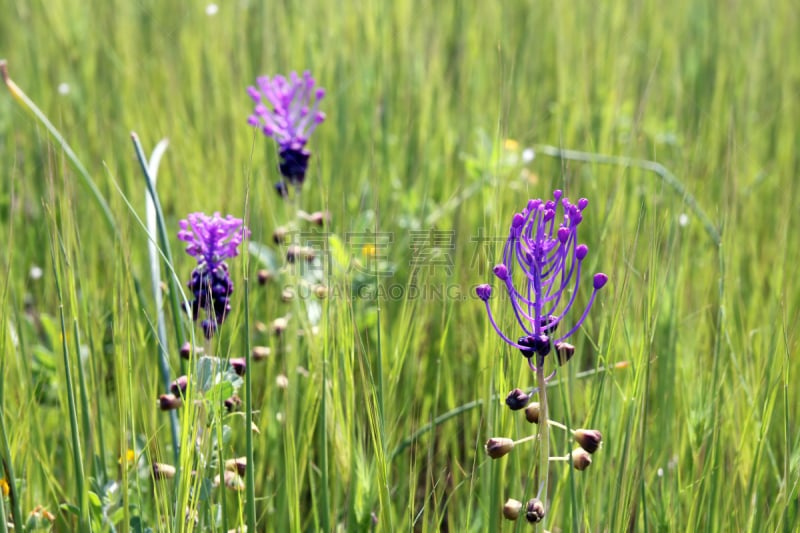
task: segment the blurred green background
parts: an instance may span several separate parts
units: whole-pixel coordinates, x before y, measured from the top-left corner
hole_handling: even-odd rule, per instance
[[[552,464],[548,531],[742,530],[792,531],[798,528],[800,463],[797,374],[800,243],[791,233],[800,223],[796,173],[800,170],[800,12],[792,0],[649,2],[294,2],[220,1],[214,10],[207,2],[0,1],[0,53],[14,82],[37,104],[69,143],[110,206],[119,233],[114,233],[60,145],[7,90],[0,97],[0,217],[2,281],[2,411],[7,440],[3,457],[14,466],[16,504],[26,517],[39,504],[54,512],[57,531],[77,527],[68,505],[78,505],[59,314],[63,302],[74,386],[83,397],[81,442],[89,491],[99,495],[100,529],[232,529],[242,522],[243,494],[212,489],[195,501],[201,522],[184,522],[173,501],[182,480],[153,484],[146,473],[150,461],[172,458],[168,418],[154,406],[160,387],[145,232],[135,216],[144,217],[144,182],[129,136],[135,130],[148,153],[162,137],[170,141],[159,171],[158,191],[171,234],[175,273],[185,280],[194,266],[175,237],[180,219],[193,210],[247,215],[253,241],[271,245],[272,232],[294,214],[271,190],[277,177],[275,144],[245,124],[253,106],[245,90],[259,76],[310,70],[327,92],[322,108],[328,116],[308,144],[314,155],[299,207],[332,212],[324,235],[333,238],[329,299],[280,300],[286,277],[260,288],[253,280],[262,264],[253,256],[231,262],[237,290],[228,328],[214,347],[222,355],[243,356],[247,343],[270,346],[273,356],[252,368],[258,531],[523,530],[528,523],[503,521],[500,510],[507,497],[526,500],[536,494],[534,444],[492,462],[482,445],[491,436],[525,437],[533,427],[502,404],[508,389],[534,385],[524,360],[495,336],[473,287],[488,282],[499,251],[481,247],[480,235],[504,239],[512,215],[531,198],[549,198],[554,187],[590,200],[580,239],[591,248],[586,269],[606,272],[611,279],[574,342],[578,352],[550,394],[553,416],[571,426],[602,430],[605,444],[585,473]],[[414,267],[416,231],[453,237],[436,248],[454,268]],[[674,176],[675,183],[637,164],[601,164],[591,153],[658,162]],[[377,233],[391,236],[380,258],[352,237]],[[225,457],[244,455],[244,424],[237,418]],[[377,288],[400,287],[399,296],[361,297],[350,289],[360,284]],[[291,327],[283,338],[270,335],[270,321],[289,314]],[[130,448],[138,455],[131,474],[117,462]],[[579,157],[551,157],[560,148],[588,153]],[[244,273],[250,277],[249,310],[244,310]],[[446,293],[411,295],[410,284]],[[505,328],[512,328],[512,314],[495,308]],[[366,264],[386,277],[344,267]],[[173,373],[181,368],[174,344],[170,346]],[[569,440],[558,436],[553,445],[568,454]],[[591,292],[584,286],[577,299],[580,308]],[[5,497],[7,520],[15,502]],[[80,384],[74,368],[86,368]]]

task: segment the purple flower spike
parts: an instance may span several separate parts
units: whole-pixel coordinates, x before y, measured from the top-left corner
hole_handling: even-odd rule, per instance
[[[202,213],[192,213],[184,220],[180,221],[179,239],[188,243],[186,252],[197,260],[197,266],[193,271],[188,286],[194,297],[191,306],[192,319],[197,322],[202,309],[207,317],[200,324],[206,338],[211,338],[216,332],[230,310],[229,299],[234,287],[229,275],[226,260],[237,256],[243,239],[249,235],[249,231],[244,225],[242,220],[229,215],[224,218],[217,212],[212,217]]]
[[[319,110],[319,103],[324,98],[325,90],[317,86],[314,79],[307,70],[302,76],[293,71],[288,78],[280,75],[272,77],[264,76],[257,78],[257,87],[248,87],[247,92],[255,103],[254,113],[248,118],[248,124],[260,128],[265,135],[274,139],[278,143],[280,160],[279,170],[289,183],[298,187],[302,186],[311,153],[305,147],[311,133],[325,120],[325,114]]]
[[[502,262],[493,268],[495,275],[504,282],[520,331],[517,335],[510,336],[504,333],[494,319],[488,300],[492,288],[487,285],[480,285],[476,292],[485,303],[491,324],[505,342],[518,349],[528,359],[530,368],[540,367],[554,345],[558,345],[574,333],[585,320],[598,292],[608,281],[607,275],[600,273],[595,275],[592,282],[593,290],[586,308],[572,328],[560,337],[551,336],[574,304],[580,283],[581,266],[590,249],[584,244],[578,244],[578,228],[583,220],[583,212],[589,201],[583,198],[573,205],[560,190],[555,190],[552,200],[533,199],[528,201],[526,209],[513,215],[507,240],[503,251]]]

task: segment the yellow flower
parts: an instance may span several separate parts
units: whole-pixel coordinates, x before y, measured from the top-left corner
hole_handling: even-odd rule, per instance
[[[4,498],[5,497],[9,495],[10,491],[10,487],[8,483],[5,478],[0,478],[0,490],[2,490],[2,494]]]
[[[126,465],[129,466],[133,465],[136,456],[134,450],[128,449],[125,454],[124,458],[120,457],[118,462],[121,466],[124,461]]]
[[[362,247],[362,252],[363,256],[368,257],[375,257],[377,252],[376,246],[373,244],[367,244]]]
[[[519,142],[513,139],[505,139],[504,142],[504,149],[507,151],[514,152],[518,151],[520,147]]]

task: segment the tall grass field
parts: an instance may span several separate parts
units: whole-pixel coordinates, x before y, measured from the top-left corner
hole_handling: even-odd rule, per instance
[[[4,0],[0,5],[0,236],[0,531],[433,532],[799,531],[800,527],[800,230],[800,7],[791,0],[549,2],[543,1],[323,1]],[[285,125],[264,90],[279,77],[315,85],[293,100],[294,120],[309,134],[292,146],[278,137]],[[548,241],[566,250],[552,271],[521,271]],[[552,207],[562,228],[552,240],[519,228]],[[545,292],[559,312],[541,311],[541,283],[550,273],[569,284]],[[204,255],[192,248],[223,235],[228,241]],[[221,233],[198,238],[200,220]]]

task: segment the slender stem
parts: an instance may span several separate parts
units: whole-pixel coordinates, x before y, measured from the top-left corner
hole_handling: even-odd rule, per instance
[[[244,272],[245,276],[243,281],[244,289],[244,321],[246,366],[245,379],[245,403],[246,435],[246,503],[245,507],[247,527],[247,531],[255,531],[257,525],[255,505],[255,475],[253,429],[252,375],[252,355],[250,333],[249,279],[246,263]]]
[[[539,458],[539,478],[541,495],[540,498],[546,512],[548,508],[547,496],[548,490],[549,456],[549,427],[547,399],[547,389],[544,372],[544,356],[538,356],[536,375],[539,392],[540,413],[539,414],[539,439],[540,443]]]
[[[524,438],[514,441],[514,445],[516,446],[520,444],[531,440],[538,439],[539,435],[538,434],[534,434]]]

